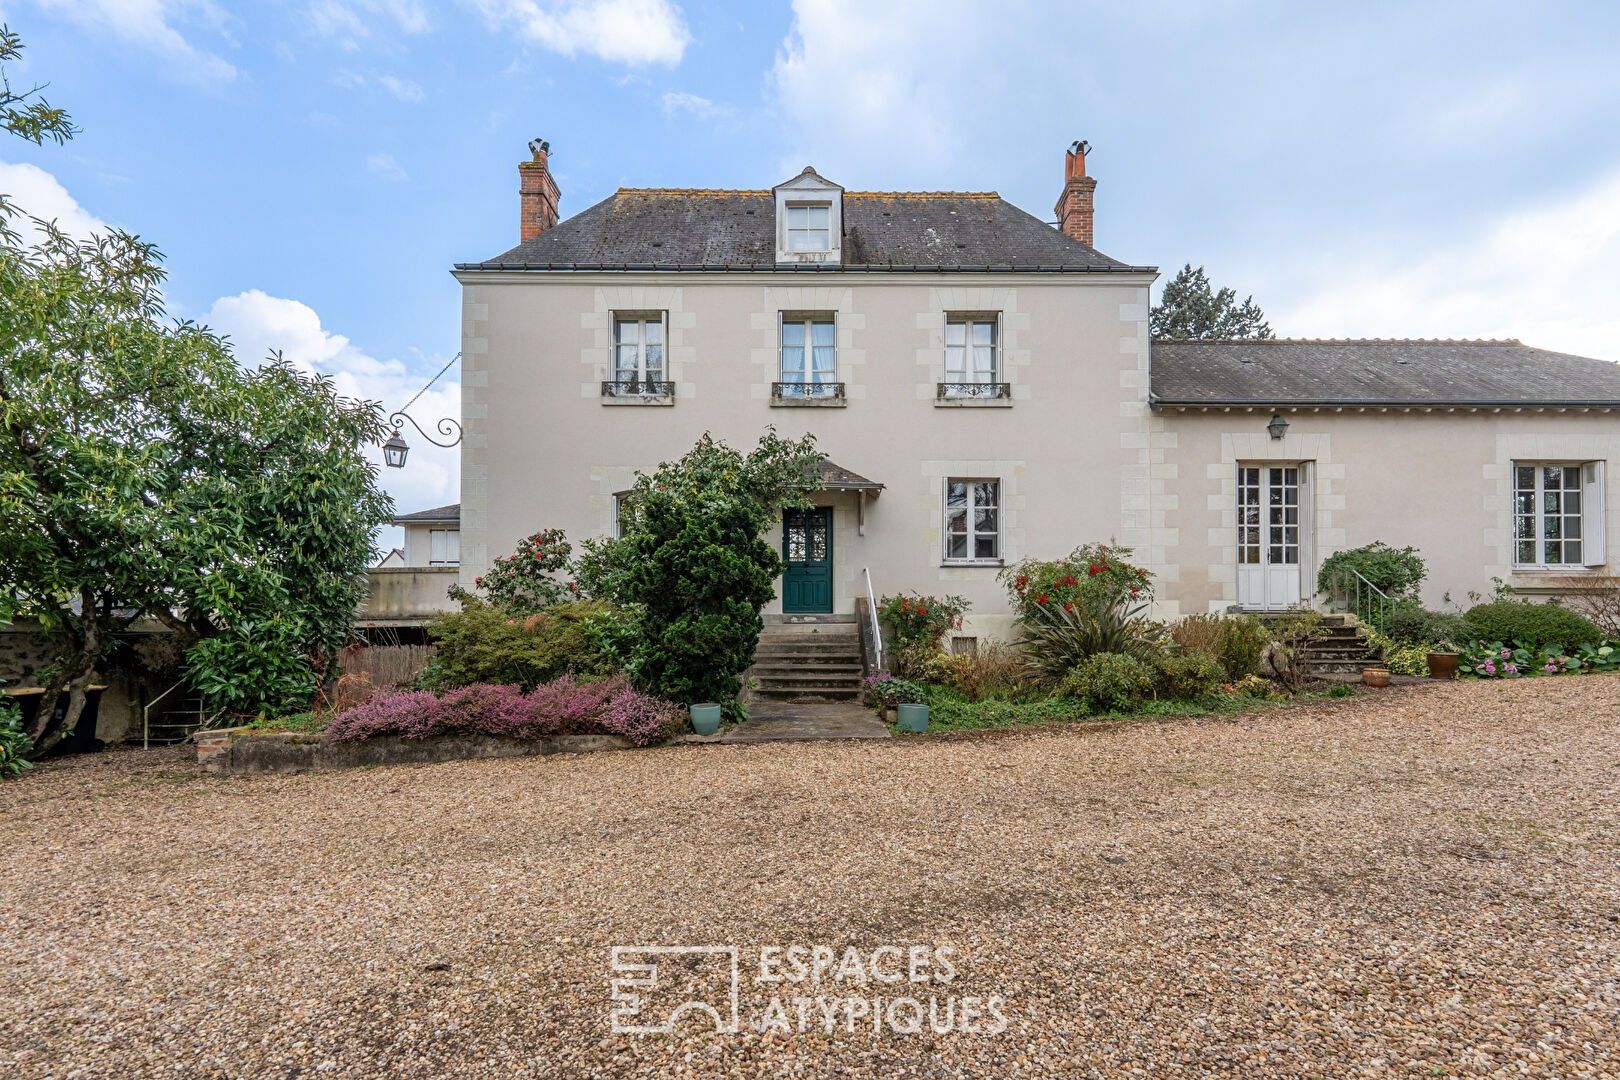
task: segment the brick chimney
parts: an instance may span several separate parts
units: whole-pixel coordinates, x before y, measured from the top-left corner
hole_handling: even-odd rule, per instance
[[[520,162],[520,240],[525,242],[557,224],[560,193],[549,171],[548,164],[549,144],[540,138],[529,142],[533,160]]]
[[[1064,188],[1055,208],[1059,230],[1072,238],[1089,245],[1094,245],[1094,231],[1093,227],[1095,179],[1086,175],[1086,157],[1091,145],[1083,140],[1071,144],[1066,156]]]

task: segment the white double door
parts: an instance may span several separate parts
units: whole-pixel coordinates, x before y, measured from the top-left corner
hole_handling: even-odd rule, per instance
[[[1243,610],[1280,611],[1300,604],[1313,590],[1307,590],[1305,578],[1311,564],[1311,462],[1245,464],[1237,465],[1237,602]]]

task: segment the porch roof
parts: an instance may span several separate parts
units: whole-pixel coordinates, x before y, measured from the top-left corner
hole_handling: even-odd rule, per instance
[[[818,464],[824,490],[849,490],[879,492],[884,488],[883,484],[869,479],[839,465],[824,457]]]

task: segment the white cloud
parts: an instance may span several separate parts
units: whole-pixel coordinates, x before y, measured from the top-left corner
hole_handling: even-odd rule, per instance
[[[1583,191],[1556,202],[1512,212],[1473,238],[1420,255],[1390,243],[1376,256],[1366,256],[1367,242],[1358,243],[1355,252],[1321,252],[1319,265],[1264,286],[1267,312],[1278,332],[1294,336],[1517,337],[1528,344],[1610,360],[1620,360],[1620,307],[1613,302],[1620,286],[1620,172],[1615,172]]]
[[[449,358],[431,358],[410,369],[398,360],[378,360],[354,345],[348,338],[325,329],[317,312],[302,302],[252,290],[216,301],[203,321],[214,330],[230,335],[237,363],[255,367],[275,348],[302,371],[330,373],[339,392],[352,398],[382,402],[385,413],[401,408]],[[459,496],[459,450],[432,446],[407,423],[403,433],[411,448],[405,469],[380,469],[379,479],[395,500],[397,510],[406,512],[455,502]],[[433,427],[442,416],[459,421],[461,392],[455,367],[410,407],[410,416],[436,438],[445,441]],[[395,532],[385,531],[381,544],[384,550],[399,543]],[[380,452],[369,455],[380,463]]]
[[[399,100],[403,102],[414,103],[423,101],[427,95],[420,85],[411,80],[385,74],[378,77],[377,81],[385,89]]]
[[[227,17],[209,0],[32,0],[40,7],[67,17],[88,29],[106,32],[139,45],[170,61],[164,68],[200,82],[215,83],[233,80],[239,74],[234,66],[219,56],[195,46],[172,25],[176,21],[200,19],[215,26],[222,24]]]
[[[583,52],[604,60],[634,65],[655,64],[678,65],[691,38],[680,8],[668,0],[469,0],[493,24],[515,26],[528,39],[548,49],[570,56]]]
[[[663,93],[662,100],[663,110],[668,117],[684,111],[700,117],[714,116],[729,111],[724,106],[717,106],[710,100],[689,92],[677,91]]]
[[[369,37],[377,28],[376,23],[380,18],[389,22],[405,33],[422,33],[429,28],[426,6],[419,0],[313,0],[308,7],[311,28],[320,36],[335,40],[348,49],[356,49],[361,39]]]
[[[110,226],[80,205],[53,175],[31,164],[11,164],[0,160],[0,188],[13,208],[21,212],[10,219],[9,226],[30,242],[39,238],[39,231],[27,220],[28,216],[48,221],[55,220],[59,228],[75,238],[85,239],[92,233],[106,233]]]
[[[366,166],[369,172],[388,182],[405,182],[409,181],[409,176],[392,155],[380,152],[368,155],[366,159]]]

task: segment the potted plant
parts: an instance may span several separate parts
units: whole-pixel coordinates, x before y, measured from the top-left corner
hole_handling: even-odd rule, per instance
[[[718,729],[721,717],[722,706],[717,703],[702,703],[690,705],[690,712],[694,733],[705,736],[714,734]]]
[[[898,723],[902,730],[926,731],[927,723],[927,706],[923,704],[925,698],[923,686],[907,679],[895,678],[884,673],[865,680],[869,704],[883,710],[887,723]]]
[[[1364,684],[1370,687],[1381,688],[1389,686],[1391,681],[1391,674],[1387,669],[1379,668],[1368,668],[1363,670],[1362,675]]]
[[[1440,642],[1435,645],[1434,650],[1427,653],[1426,658],[1430,679],[1456,679],[1459,667],[1461,655],[1450,642]]]

